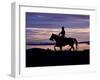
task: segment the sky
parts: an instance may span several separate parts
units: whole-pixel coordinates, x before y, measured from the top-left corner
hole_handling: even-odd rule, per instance
[[[79,41],[81,42],[82,41],[89,41],[89,15],[69,14],[60,14],[56,13],[58,14],[52,13],[40,13],[26,12],[26,41],[27,45],[29,42],[29,44],[33,43],[48,42],[52,42],[50,41],[49,41],[49,37],[50,37],[52,33],[57,34],[59,34],[60,30],[61,32],[61,27],[63,26],[65,27],[66,37],[71,37],[75,38]]]

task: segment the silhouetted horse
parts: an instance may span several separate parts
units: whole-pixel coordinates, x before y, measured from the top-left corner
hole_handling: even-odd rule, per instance
[[[56,50],[55,46],[56,47],[59,47],[62,52],[62,47],[68,45],[71,47],[69,50],[73,50],[71,49],[75,50],[74,45],[75,44],[76,45],[76,49],[77,49],[78,43],[76,39],[74,38],[62,38],[55,34],[52,34],[50,38],[50,40],[51,40],[56,42],[54,46],[54,50]]]

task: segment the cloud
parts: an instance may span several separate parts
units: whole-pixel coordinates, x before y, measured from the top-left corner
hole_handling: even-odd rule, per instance
[[[32,42],[36,41],[34,42],[45,41],[49,41],[49,39],[52,33],[57,34],[62,30],[59,28],[57,29],[56,27],[55,29],[49,28],[26,28],[26,41],[28,42]],[[89,28],[83,28],[85,29],[79,28],[74,28],[76,29],[69,28],[65,28],[66,33],[66,37],[71,37],[75,38],[79,41],[89,41]]]
[[[88,27],[89,27],[89,15],[83,15],[69,14],[60,14],[46,13],[37,13],[27,12],[26,15],[26,27],[40,28],[43,27],[47,28],[51,27],[54,28],[58,28],[59,27],[60,29],[61,25],[62,25],[66,27],[66,28],[69,27],[73,28],[77,27],[78,28],[83,26]]]

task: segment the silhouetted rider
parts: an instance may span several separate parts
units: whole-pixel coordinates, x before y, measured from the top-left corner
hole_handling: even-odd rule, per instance
[[[59,35],[61,38],[65,38],[65,33],[64,26],[62,26],[62,30],[59,34]]]

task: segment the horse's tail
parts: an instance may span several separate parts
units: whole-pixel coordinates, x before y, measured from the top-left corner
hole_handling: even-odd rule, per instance
[[[76,45],[76,49],[78,49],[78,40],[77,42],[76,38],[73,39]]]

